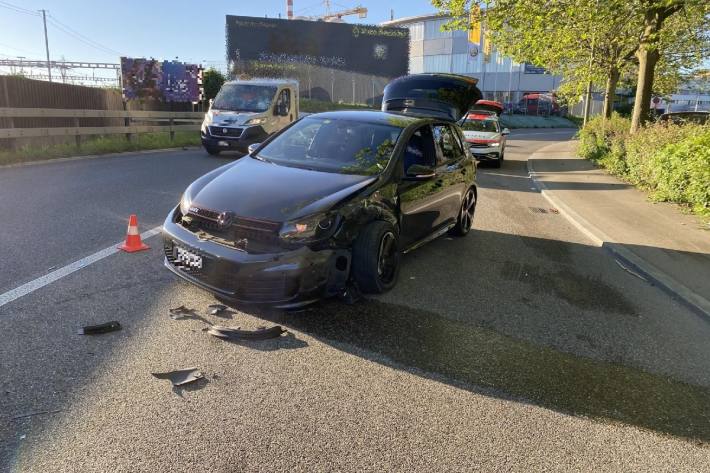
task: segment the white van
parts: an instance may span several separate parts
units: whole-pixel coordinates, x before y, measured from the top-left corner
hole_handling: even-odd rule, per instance
[[[210,154],[215,155],[224,150],[236,150],[246,153],[250,144],[262,142],[268,137],[299,118],[298,83],[294,81],[261,79],[262,80],[238,80],[226,82],[219,91],[206,115],[201,128],[201,140],[206,151]]]

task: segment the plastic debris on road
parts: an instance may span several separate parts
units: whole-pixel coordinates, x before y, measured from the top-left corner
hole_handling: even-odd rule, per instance
[[[211,335],[222,339],[237,340],[263,340],[276,338],[287,332],[280,326],[276,326],[269,328],[261,328],[253,331],[247,330],[242,330],[239,328],[232,328],[220,326],[211,326],[207,332]]]
[[[210,309],[209,313],[212,315],[221,315],[224,311],[228,310],[226,306],[221,304],[213,304],[208,306],[208,309]]]
[[[111,332],[116,331],[121,329],[121,324],[117,321],[111,321],[102,324],[96,325],[86,326],[77,330],[77,334],[82,335],[89,335],[102,334]]]
[[[200,379],[205,378],[203,374],[195,368],[184,369],[161,373],[150,373],[155,377],[161,379],[169,379],[174,386],[180,386],[191,383]]]

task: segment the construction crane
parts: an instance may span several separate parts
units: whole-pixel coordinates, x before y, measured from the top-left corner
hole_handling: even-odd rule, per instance
[[[343,17],[353,15],[358,15],[361,19],[367,17],[368,9],[359,5],[355,7],[338,11],[331,11],[331,0],[324,0],[323,4],[325,8],[325,14],[317,16],[301,16],[296,19],[301,19],[314,21],[341,22]],[[287,0],[288,19],[294,19],[293,12],[293,0]]]

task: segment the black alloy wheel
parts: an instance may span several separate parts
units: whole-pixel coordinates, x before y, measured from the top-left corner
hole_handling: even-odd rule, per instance
[[[361,291],[365,293],[379,294],[389,290],[396,284],[400,266],[399,236],[396,228],[390,223],[383,221],[377,221],[369,224],[360,234],[353,245],[353,251],[352,274]]]
[[[459,236],[466,236],[470,231],[475,213],[476,203],[476,195],[473,189],[469,189],[465,195],[462,203],[456,225],[452,230],[452,233]]]

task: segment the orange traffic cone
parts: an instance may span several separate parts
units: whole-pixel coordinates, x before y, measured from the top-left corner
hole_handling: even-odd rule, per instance
[[[150,247],[142,242],[138,229],[137,218],[135,214],[131,214],[129,221],[125,243],[117,248],[130,253],[149,249]]]

